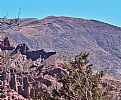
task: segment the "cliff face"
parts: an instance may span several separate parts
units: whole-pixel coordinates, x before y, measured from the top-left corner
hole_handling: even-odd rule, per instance
[[[94,65],[93,69],[98,71],[99,70],[103,70],[107,72],[108,74],[117,78],[121,78],[121,28],[119,27],[113,26],[106,23],[93,20],[89,20],[77,18],[63,17],[57,17],[51,16],[40,20],[32,18],[24,19],[20,19],[20,24],[19,31],[17,27],[13,27],[10,29],[5,26],[4,31],[5,33],[1,35],[2,37],[3,38],[7,36],[12,39],[16,46],[17,45],[21,43],[26,43],[32,50],[44,49],[48,51],[55,51],[63,55],[70,56],[68,57],[73,57],[81,52],[85,51],[90,53],[90,60],[93,65],[94,63]]]

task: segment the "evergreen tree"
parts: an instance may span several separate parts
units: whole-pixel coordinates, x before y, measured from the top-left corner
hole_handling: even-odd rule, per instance
[[[54,89],[52,93],[53,100],[54,99],[61,100],[59,99],[68,100],[108,100],[108,92],[110,89],[109,87],[103,88],[101,87],[100,82],[102,75],[103,77],[103,73],[102,71],[98,73],[94,74],[93,74],[91,69],[92,65],[92,64],[89,63],[88,56],[90,54],[86,53],[81,53],[81,54],[76,56],[74,60],[71,62],[69,66],[66,66],[66,67],[68,71],[68,75],[63,75],[63,76],[59,81],[64,85],[58,90]]]

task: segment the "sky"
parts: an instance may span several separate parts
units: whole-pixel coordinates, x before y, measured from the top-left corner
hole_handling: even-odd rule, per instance
[[[21,8],[20,18],[36,18],[41,19],[48,16],[66,16],[79,18],[92,19],[97,20],[111,24],[117,26],[121,27],[121,0],[0,0],[0,17],[6,16],[7,14],[7,18],[16,18]]]

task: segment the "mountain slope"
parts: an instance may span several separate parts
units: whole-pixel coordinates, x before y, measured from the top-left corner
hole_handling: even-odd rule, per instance
[[[90,53],[90,59],[92,64],[94,64],[94,68],[93,66],[94,71],[102,70],[106,71],[109,75],[115,76],[117,78],[121,78],[121,28],[119,27],[114,26],[106,23],[93,20],[82,19],[80,18],[60,17],[48,16],[50,17],[45,18],[41,20],[32,18],[24,19],[20,19],[20,30],[17,30],[17,27],[13,27],[12,29],[5,28],[5,34],[2,35],[3,39],[6,35],[7,36],[12,39],[15,44],[16,45],[22,43],[26,43],[29,47],[33,49],[33,50],[44,49],[48,51],[55,51],[63,55],[70,56],[68,57],[73,57],[81,52],[85,51]]]

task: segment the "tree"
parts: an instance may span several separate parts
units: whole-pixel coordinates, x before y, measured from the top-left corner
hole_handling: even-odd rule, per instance
[[[0,33],[4,33],[4,29],[8,28],[12,28],[16,26],[17,26],[19,30],[20,26],[19,28],[20,20],[20,18],[19,17],[21,13],[21,8],[17,16],[17,18],[13,19],[7,19],[7,14],[2,18],[0,18]]]
[[[103,75],[103,73],[102,71],[95,74],[93,74],[91,69],[92,65],[92,64],[89,63],[88,56],[90,54],[86,53],[82,53],[78,55],[77,55],[73,61],[67,66],[66,67],[68,71],[68,73],[67,75],[63,75],[63,77],[59,80],[57,80],[63,84],[63,86],[58,90],[54,89],[52,93],[52,98],[56,100],[57,98],[57,100],[61,99],[66,100],[108,100],[108,93],[110,89],[109,87],[102,88],[100,84],[100,81]]]

